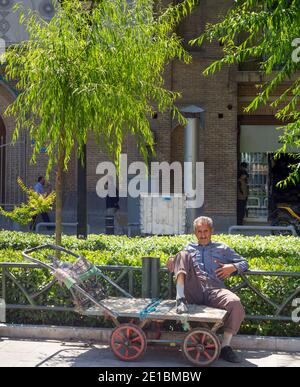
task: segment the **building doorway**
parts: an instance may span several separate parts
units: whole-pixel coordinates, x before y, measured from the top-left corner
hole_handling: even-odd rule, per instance
[[[262,222],[266,222],[268,218],[269,188],[269,168],[268,153],[241,153],[241,162],[245,162],[248,164],[249,182],[249,194],[247,202],[246,213],[245,221]]]
[[[295,184],[290,183],[285,187],[278,187],[277,184],[288,176],[290,172],[289,165],[297,164],[300,160],[295,160],[295,158],[289,154],[282,154],[277,158],[274,157],[274,154],[269,154],[269,167],[270,171],[269,190],[270,195],[269,208],[270,213],[275,210],[278,204],[288,204],[292,206],[299,205],[300,201],[300,183],[298,182]]]
[[[249,183],[249,194],[247,202],[245,221],[253,222],[267,222],[270,214],[275,210],[278,204],[288,204],[292,206],[299,205],[300,201],[300,183],[295,184],[289,184],[285,187],[278,187],[276,184],[285,179],[289,174],[289,165],[299,162],[294,157],[289,154],[283,154],[279,157],[275,159],[275,153],[263,152],[265,153],[241,153],[240,161],[248,163]]]

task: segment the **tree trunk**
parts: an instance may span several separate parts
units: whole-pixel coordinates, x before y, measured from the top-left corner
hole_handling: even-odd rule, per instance
[[[62,147],[60,147],[58,157],[58,161],[56,177],[56,218],[55,222],[56,228],[56,245],[57,245],[61,246],[62,228],[62,182],[64,163],[64,155]]]
[[[87,180],[86,157],[86,143],[83,147],[83,165],[81,162],[81,158],[78,159],[77,168],[77,226],[77,238],[82,239],[87,239]]]

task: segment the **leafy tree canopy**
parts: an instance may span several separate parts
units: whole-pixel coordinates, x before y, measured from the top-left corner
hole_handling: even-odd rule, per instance
[[[223,56],[218,60],[212,63],[205,71],[206,75],[214,73],[225,65],[239,64],[253,58],[258,61],[259,70],[263,76],[264,80],[259,86],[257,95],[246,109],[246,113],[256,109],[259,105],[268,103],[277,109],[276,117],[280,119],[285,123],[284,132],[281,138],[283,144],[279,152],[286,152],[289,145],[300,147],[300,111],[299,107],[300,89],[300,77],[298,72],[300,68],[300,0],[236,0],[224,18],[214,24],[207,24],[204,34],[190,43],[202,45],[204,41],[219,41],[223,47]],[[295,183],[299,181],[300,163],[295,164],[287,181]],[[277,87],[286,83],[287,81],[289,86],[285,86],[283,93],[270,102],[270,97]]]
[[[148,145],[153,151],[153,141],[149,120],[155,110],[164,111],[170,109],[184,121],[174,104],[179,94],[165,89],[163,75],[166,67],[175,57],[189,63],[190,57],[182,47],[180,38],[173,31],[183,15],[188,13],[198,1],[186,0],[175,7],[171,6],[154,12],[153,0],[121,0],[93,2],[90,9],[79,0],[64,0],[62,5],[56,2],[56,12],[52,20],[48,22],[42,19],[37,12],[23,10],[20,21],[24,23],[29,35],[28,40],[9,47],[5,55],[5,71],[9,78],[18,80],[17,87],[21,92],[5,114],[16,116],[16,129],[14,135],[15,140],[21,128],[27,128],[34,141],[33,162],[42,146],[46,146],[49,158],[48,171],[60,160],[59,154],[63,154],[64,167],[66,170],[72,149],[77,145],[78,155],[81,155],[83,146],[87,141],[88,130],[92,132],[96,141],[118,161],[124,136],[132,133],[135,137],[139,148],[146,159]]]

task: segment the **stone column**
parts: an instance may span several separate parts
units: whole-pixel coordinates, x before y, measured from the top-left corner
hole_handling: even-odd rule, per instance
[[[186,232],[193,232],[193,221],[197,216],[199,209],[195,208],[189,206],[189,202],[195,198],[194,190],[196,189],[196,164],[199,159],[199,128],[204,126],[204,109],[198,106],[192,105],[179,109],[187,119],[187,123],[184,129],[184,191],[187,197],[186,226]]]

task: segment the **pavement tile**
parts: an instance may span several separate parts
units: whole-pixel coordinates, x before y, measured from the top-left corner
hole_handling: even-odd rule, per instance
[[[169,349],[148,348],[146,354],[140,361],[132,362],[121,362],[112,353],[108,345],[87,345],[83,343],[76,343],[52,341],[16,340],[6,339],[0,342],[0,367],[37,367],[114,367],[189,367],[191,366],[183,357],[179,350]],[[233,364],[220,360],[214,363],[211,367],[300,367],[300,353],[295,353],[273,352],[260,350],[238,351],[244,361],[240,364]]]

